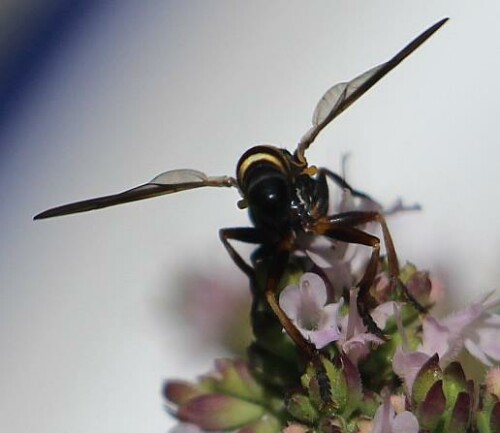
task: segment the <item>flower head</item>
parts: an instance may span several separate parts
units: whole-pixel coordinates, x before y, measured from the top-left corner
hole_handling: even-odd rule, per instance
[[[325,283],[319,275],[312,273],[305,273],[301,277],[298,285],[290,285],[284,288],[279,297],[279,305],[300,331],[304,337],[308,339],[318,348],[323,348],[328,344],[339,339],[340,333],[338,326],[338,313],[343,302],[327,304],[327,291]]]
[[[310,248],[304,256],[297,251],[290,256],[283,278],[289,285],[281,291],[278,302],[283,312],[301,334],[318,349],[304,350],[284,333],[282,323],[274,315],[266,292],[270,269],[269,250],[257,249],[252,258],[256,276],[252,292],[251,325],[253,340],[246,352],[247,360],[217,361],[215,370],[195,383],[169,381],[164,390],[169,409],[182,422],[172,433],[202,433],[210,431],[244,433],[305,433],[311,431],[327,433],[416,433],[420,431],[429,433],[479,431],[483,433],[494,433],[500,424],[499,369],[491,368],[483,383],[477,386],[467,378],[461,365],[454,360],[464,348],[486,365],[500,360],[500,346],[495,342],[500,326],[500,314],[494,310],[500,303],[490,295],[462,310],[442,319],[423,314],[416,303],[430,308],[444,293],[428,274],[408,263],[400,269],[396,285],[384,257],[378,263],[378,274],[361,300],[355,283],[361,278],[352,267],[352,256],[346,252],[347,244],[340,242],[320,244],[325,239],[309,234],[308,242],[299,245]],[[374,334],[370,324],[375,324],[384,335]],[[224,318],[226,324],[233,333],[232,325]]]

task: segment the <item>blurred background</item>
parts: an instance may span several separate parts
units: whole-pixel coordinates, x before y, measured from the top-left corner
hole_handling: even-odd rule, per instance
[[[425,3],[409,1],[234,1],[3,0],[0,7],[0,382],[0,430],[11,432],[165,432],[173,423],[164,410],[159,390],[166,377],[193,378],[211,368],[213,358],[224,356],[226,352],[192,329],[198,315],[182,305],[183,290],[204,278],[223,282],[245,297],[246,283],[219,243],[217,229],[248,224],[245,213],[236,209],[237,191],[216,189],[198,190],[95,212],[33,223],[33,214],[62,203],[118,192],[143,183],[159,173],[174,168],[195,168],[214,175],[232,174],[241,153],[254,144],[271,143],[292,149],[309,126],[313,108],[326,89],[387,60],[420,32],[445,15],[452,18],[443,29],[332,124],[308,152],[309,163],[339,170],[341,155],[349,152],[348,181],[388,205],[398,197],[423,205],[423,211],[396,216],[389,221],[400,257],[430,271],[446,285],[450,309],[459,308],[500,285],[499,144],[500,92],[496,82],[500,72],[499,1],[438,1]]]

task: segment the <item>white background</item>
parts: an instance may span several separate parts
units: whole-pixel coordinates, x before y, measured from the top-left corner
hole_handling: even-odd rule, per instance
[[[430,270],[447,285],[451,308],[457,308],[497,287],[500,275],[499,150],[500,3],[495,1],[367,1],[251,1],[107,1],[81,22],[40,75],[21,109],[1,133],[0,218],[0,430],[12,433],[163,432],[173,423],[163,411],[160,389],[164,377],[192,377],[209,369],[213,357],[224,355],[184,332],[184,326],[168,306],[175,304],[183,274],[193,272],[220,273],[223,279],[238,272],[217,240],[219,227],[245,225],[247,216],[236,208],[236,190],[199,190],[92,213],[33,223],[31,218],[36,212],[67,202],[120,191],[144,182],[167,169],[193,167],[214,175],[234,173],[235,163],[244,150],[255,144],[270,143],[291,148],[308,128],[315,103],[326,89],[388,59],[420,32],[445,15],[452,18],[443,29],[332,124],[308,152],[309,162],[338,170],[341,155],[350,151],[348,180],[388,205],[397,197],[423,205],[423,212],[397,216],[390,223],[400,257]]]

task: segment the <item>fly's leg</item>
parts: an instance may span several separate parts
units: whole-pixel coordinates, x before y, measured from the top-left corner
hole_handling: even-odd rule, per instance
[[[277,301],[276,295],[279,283],[286,269],[288,262],[289,254],[288,249],[277,249],[268,268],[268,272],[265,284],[264,295],[267,303],[291,339],[306,356],[311,357],[315,356],[316,349],[310,342],[305,339],[297,328],[282,309]],[[250,228],[229,228],[221,229],[219,233],[222,242],[230,256],[238,267],[249,277],[253,291],[257,283],[256,278],[255,271],[236,251],[229,241],[232,240],[255,244],[262,244],[265,238],[260,230]],[[257,308],[257,296],[254,291],[253,309]]]
[[[289,318],[280,306],[277,300],[276,294],[278,289],[278,285],[285,271],[288,261],[289,255],[288,251],[281,251],[276,254],[269,268],[265,288],[265,295],[267,303],[274,313],[287,333],[303,354],[307,356],[308,359],[314,359],[317,355],[317,351],[314,345],[305,338]]]
[[[370,289],[376,276],[380,254],[380,240],[376,237],[356,228],[327,222],[320,222],[313,228],[316,234],[325,236],[331,239],[351,243],[367,246],[372,248],[372,252],[364,273],[357,285],[359,289],[357,300],[357,307],[360,315],[364,323],[370,332],[385,340],[383,333],[375,323],[369,313],[371,309],[375,307],[376,303],[370,293]]]
[[[393,241],[384,217],[380,212],[351,211],[337,214],[327,217],[327,222],[336,226],[351,227],[351,228],[373,222],[380,224],[386,250],[389,268],[389,271],[391,278],[399,278],[399,264]]]
[[[255,244],[261,244],[263,241],[263,236],[260,231],[252,227],[241,227],[237,228],[224,228],[219,230],[219,237],[225,248],[231,258],[241,271],[243,271],[253,283],[255,276],[255,271],[241,256],[230,243],[229,240],[234,240],[246,243]]]
[[[378,212],[364,212],[354,211],[333,215],[327,219],[331,222],[337,224],[353,226],[365,224],[371,222],[376,222],[380,224],[386,250],[389,272],[393,285],[402,290],[402,291],[408,302],[412,304],[420,313],[426,313],[427,309],[423,306],[408,292],[406,287],[401,281],[399,277],[400,274],[399,269],[400,269],[398,260],[392,237],[388,228],[384,215]]]
[[[372,254],[363,276],[359,284],[358,307],[367,327],[372,333],[375,325],[368,312],[373,305],[374,301],[369,292],[375,278],[378,266],[378,261],[380,253],[380,240],[376,237],[368,234],[356,228],[358,226],[373,222],[380,224],[386,250],[390,279],[393,286],[401,289],[408,301],[420,312],[426,312],[425,308],[416,301],[399,279],[399,264],[393,241],[386,223],[384,216],[378,212],[369,212],[353,211],[334,215],[318,221],[314,228],[315,233],[324,235],[330,238],[347,242],[369,246],[372,248]],[[378,332],[373,332],[380,336],[381,333],[377,326]]]

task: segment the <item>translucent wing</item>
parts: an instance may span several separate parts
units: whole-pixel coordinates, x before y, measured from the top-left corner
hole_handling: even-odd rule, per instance
[[[449,18],[444,18],[429,28],[412,41],[392,58],[388,61],[371,69],[348,82],[341,83],[337,84],[330,88],[320,100],[317,105],[313,115],[312,128],[303,136],[298,145],[296,152],[296,156],[301,162],[305,161],[304,155],[305,151],[311,144],[322,129],[360,97],[389,72],[393,69],[421,45],[441,27]]]
[[[336,115],[340,114],[340,110],[346,108],[345,103],[346,100],[350,100],[357,90],[372,77],[377,74],[384,65],[379,65],[367,71],[349,82],[339,83],[330,88],[323,96],[318,103],[314,111],[312,122],[314,128],[326,121],[333,112]]]
[[[196,188],[205,186],[224,187],[236,186],[236,182],[233,178],[225,176],[215,177],[210,177],[203,173],[192,169],[179,169],[165,172],[157,176],[147,183],[121,193],[81,201],[64,205],[50,209],[39,214],[34,217],[35,220],[88,211],[107,207],[125,203]]]

